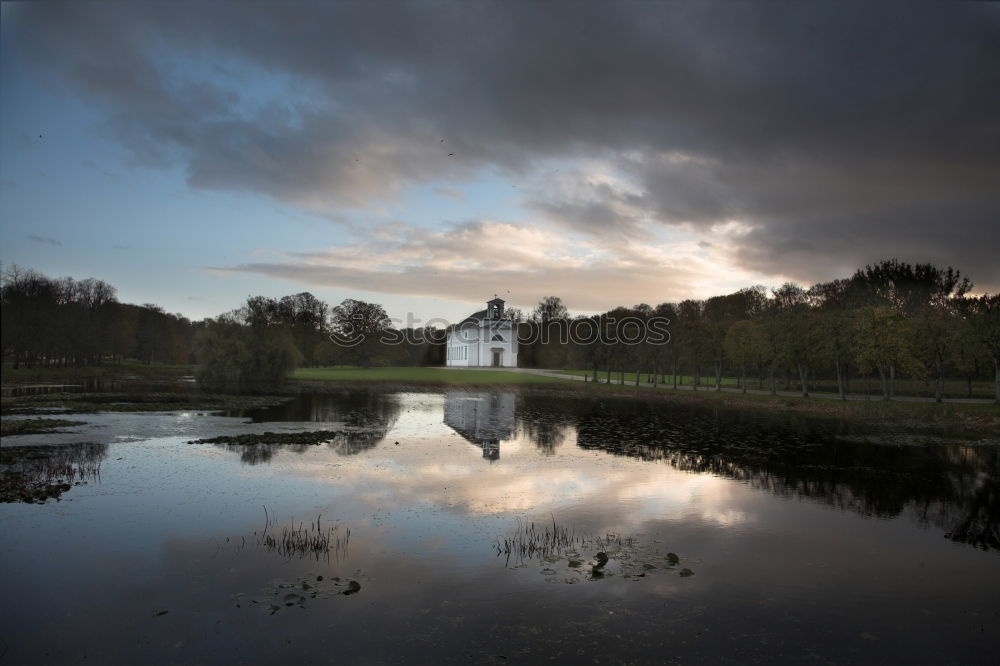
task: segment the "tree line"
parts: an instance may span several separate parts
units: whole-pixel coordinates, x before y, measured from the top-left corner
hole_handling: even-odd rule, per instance
[[[195,325],[182,315],[168,313],[155,304],[134,305],[118,302],[116,289],[104,281],[92,279],[49,278],[38,272],[15,267],[4,272],[0,295],[1,318],[0,331],[4,362],[14,367],[75,367],[119,363],[126,359],[136,359],[146,363],[184,364],[193,362],[193,338]]]
[[[1000,294],[971,296],[972,282],[955,269],[885,260],[858,270],[852,277],[803,287],[790,282],[770,291],[758,285],[708,299],[616,308],[598,316],[570,318],[558,298],[544,300],[523,327],[531,343],[521,348],[522,362],[540,367],[587,367],[596,380],[600,371],[623,382],[625,373],[645,374],[651,383],[688,381],[694,385],[721,390],[724,377],[734,378],[744,392],[752,381],[776,394],[778,377],[783,375],[785,388],[795,384],[805,397],[817,378],[833,380],[840,398],[845,400],[853,378],[875,376],[884,400],[894,395],[897,379],[904,377],[931,382],[937,401],[943,399],[945,378],[964,378],[970,389],[973,379],[994,376],[996,401],[1000,402]],[[670,321],[670,344],[651,344],[648,338],[635,338],[644,323],[658,318]],[[594,329],[600,330],[608,344],[581,344]]]
[[[349,365],[364,367],[375,365],[439,365],[443,363],[445,332],[437,328],[394,330],[390,319],[381,305],[348,298],[333,308],[307,292],[277,299],[253,295],[238,309],[202,323],[195,337],[196,356],[199,362],[198,377],[203,384],[211,386],[263,389],[281,382],[289,371],[300,365],[313,366]]]
[[[887,260],[857,270],[853,276],[803,287],[789,282],[771,291],[757,285],[707,299],[616,307],[599,315],[571,317],[560,297],[545,297],[528,317],[513,307],[505,315],[517,323],[520,365],[531,367],[588,369],[594,378],[644,374],[648,382],[721,389],[724,377],[746,390],[753,383],[776,394],[778,381],[807,395],[818,380],[834,382],[842,399],[858,377],[876,377],[883,397],[893,396],[898,378],[917,378],[933,384],[936,399],[943,399],[945,378],[963,378],[967,383],[993,375],[1000,401],[1000,294],[971,296],[972,282],[955,269]],[[239,309],[196,323],[151,304],[120,304],[113,286],[98,280],[51,279],[35,271],[15,267],[4,273],[1,290],[3,360],[14,367],[96,365],[134,359],[147,363],[196,363],[204,383],[244,386],[277,382],[295,366],[443,365],[447,330],[432,327],[396,329],[381,305],[348,298],[334,308],[307,292],[276,298],[252,295]],[[667,344],[655,323],[669,321]]]
[[[443,364],[445,331],[433,328],[396,330],[381,305],[348,298],[334,308],[307,292],[277,298],[250,296],[242,306],[216,317],[195,321],[152,304],[135,305],[120,302],[114,286],[97,279],[49,278],[38,271],[15,266],[3,273],[0,285],[1,337],[4,365],[14,368],[80,367],[122,363],[126,359],[151,364],[198,364],[200,379],[210,384],[245,385],[280,381],[289,370],[300,365],[438,365]]]

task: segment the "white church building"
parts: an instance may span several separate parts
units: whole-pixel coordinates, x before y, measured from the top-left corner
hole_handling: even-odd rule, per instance
[[[447,334],[446,365],[450,367],[517,367],[517,338],[516,323],[504,318],[504,300],[496,297],[486,303],[486,309],[474,313],[449,329]]]

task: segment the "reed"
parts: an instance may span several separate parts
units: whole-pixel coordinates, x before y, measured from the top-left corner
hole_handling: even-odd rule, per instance
[[[567,527],[558,524],[552,516],[551,524],[537,525],[533,522],[526,524],[519,519],[517,528],[512,535],[497,538],[494,547],[497,557],[505,556],[508,565],[513,561],[517,564],[533,559],[541,560],[561,557],[579,549],[597,548],[602,551],[609,550],[614,546],[618,549],[632,547],[632,538],[613,534],[601,536],[579,534]]]
[[[288,558],[311,556],[318,560],[323,559],[329,560],[332,554],[337,559],[346,557],[351,535],[351,528],[345,528],[345,532],[341,534],[339,525],[325,526],[322,522],[322,515],[318,515],[316,520],[306,524],[300,521],[297,526],[294,520],[278,532],[277,526],[264,506],[265,525],[261,533],[254,532],[257,546]]]

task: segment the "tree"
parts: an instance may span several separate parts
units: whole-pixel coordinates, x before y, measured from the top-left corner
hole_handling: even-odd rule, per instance
[[[537,322],[546,323],[550,321],[563,320],[568,319],[568,313],[567,309],[560,298],[555,296],[545,296],[538,304],[532,314],[532,320]]]
[[[370,366],[379,349],[381,337],[391,326],[391,321],[381,305],[353,299],[346,299],[331,311],[331,326],[333,330],[333,341],[344,348],[344,359],[366,368]]]
[[[934,369],[935,385],[935,402],[942,402],[945,367],[951,356],[951,349],[958,339],[961,320],[956,307],[950,300],[926,305],[920,308],[912,320],[917,333],[916,340],[916,347],[927,366]]]
[[[520,308],[509,307],[505,308],[503,318],[510,321],[517,323],[523,322],[525,319],[523,312]]]
[[[301,360],[301,355],[296,348],[289,332],[281,327],[250,326],[239,323],[232,318],[222,317],[209,321],[196,337],[196,346],[199,363],[197,378],[200,384],[213,389],[267,391],[283,383],[287,375]]]
[[[700,381],[700,368],[704,358],[703,313],[704,302],[696,300],[688,299],[678,304],[677,309],[678,324],[674,329],[677,333],[676,340],[682,365],[688,365],[692,372],[692,389],[696,391]]]
[[[968,302],[971,326],[975,336],[993,361],[995,380],[995,402],[1000,405],[1000,293],[991,295],[985,294]]]
[[[955,341],[951,348],[949,365],[962,375],[966,382],[967,392],[967,397],[972,398],[972,382],[974,377],[980,373],[983,365],[989,361],[990,357],[978,335],[972,320],[974,315],[970,312],[970,299],[959,299],[958,307],[962,315],[956,323]]]
[[[892,390],[890,384],[895,368],[907,368],[918,370],[919,366],[912,349],[910,328],[907,321],[898,310],[888,307],[878,307],[868,306],[859,311],[857,324],[858,342],[857,359],[863,370],[874,370],[878,372],[884,400],[889,400]]]
[[[735,363],[739,370],[740,382],[743,394],[747,392],[746,377],[746,370],[747,366],[757,361],[761,354],[763,343],[760,326],[750,320],[742,320],[732,324],[726,332],[723,342],[723,346],[727,357]]]
[[[850,289],[852,297],[867,305],[892,307],[911,316],[924,306],[964,296],[973,286],[970,280],[952,267],[941,269],[931,264],[911,264],[890,259],[859,269],[850,280]]]
[[[848,296],[850,284],[848,280],[836,280],[831,282],[817,284],[809,289],[808,296],[816,311],[815,324],[817,328],[817,340],[820,352],[832,361],[836,377],[839,398],[846,401],[846,364],[855,354],[855,326]]]
[[[282,297],[277,304],[277,315],[280,322],[290,330],[296,345],[304,357],[304,364],[310,366],[315,364],[314,352],[317,344],[329,338],[329,329],[328,320],[329,308],[326,303],[316,298],[310,292],[302,292],[298,294]]]
[[[654,316],[666,322],[667,327],[670,333],[670,340],[664,344],[656,346],[655,356],[661,370],[668,366],[671,371],[673,388],[677,387],[677,373],[679,358],[678,348],[675,342],[673,335],[678,317],[676,306],[671,303],[660,303],[654,310]]]

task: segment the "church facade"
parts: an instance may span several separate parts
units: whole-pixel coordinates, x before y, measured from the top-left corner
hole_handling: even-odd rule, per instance
[[[504,317],[504,300],[496,297],[487,302],[485,309],[474,313],[449,329],[447,334],[446,365],[450,367],[517,367],[517,332],[515,323]]]

